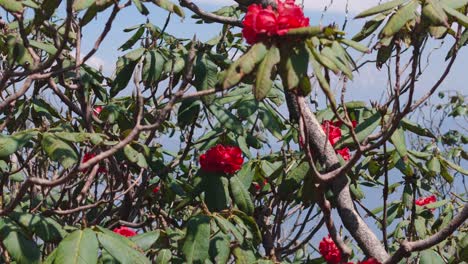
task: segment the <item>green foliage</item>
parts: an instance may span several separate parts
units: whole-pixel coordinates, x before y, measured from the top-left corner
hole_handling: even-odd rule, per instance
[[[452,90],[439,93],[439,98],[424,100],[423,111],[407,113],[407,103],[418,102],[424,72],[426,55],[433,39],[440,39],[446,59],[452,59],[468,42],[467,0],[397,0],[385,2],[358,14],[355,18],[364,18],[362,30],[349,37],[339,25],[293,28],[282,36],[262,37],[260,42],[247,46],[237,25],[245,16],[246,0],[213,11],[204,9],[196,1],[134,0],[125,2],[80,0],[70,1],[45,0],[0,1],[4,16],[0,25],[0,262],[31,263],[274,263],[324,263],[313,243],[324,232],[323,212],[318,205],[323,197],[329,201],[334,217],[342,217],[344,212],[334,213],[343,197],[364,207],[367,222],[375,220],[377,228],[383,228],[384,216],[381,194],[385,192],[388,253],[392,256],[404,239],[416,240],[429,237],[450,224],[466,200],[466,194],[458,192],[458,186],[467,174],[466,131],[444,121],[462,124],[467,118],[466,95]],[[305,124],[318,129],[323,121],[334,121],[342,135],[333,147],[335,151],[349,148],[350,154],[360,156],[338,177],[345,177],[349,184],[337,187],[334,180],[324,183],[313,176],[311,163],[322,175],[346,163],[339,154],[333,168],[323,159],[323,145],[310,144],[312,161],[307,159],[302,131],[312,135],[323,131],[303,131]],[[410,263],[461,263],[467,260],[468,239],[462,230],[444,238],[443,243],[407,258]],[[362,76],[357,71],[368,65],[388,66],[388,85],[379,86],[385,96],[378,101],[347,101],[354,92],[346,84]],[[243,168],[231,174],[205,172],[200,163],[200,156],[217,144],[239,147],[242,152]],[[206,24],[226,20],[208,40],[182,38],[185,32],[172,32],[175,14],[185,27],[190,12],[198,30],[207,31]],[[353,250],[350,260],[355,262],[363,255],[355,237],[349,236],[347,219],[336,219],[344,228],[340,233]],[[104,153],[96,174],[78,169],[85,157]],[[107,58],[103,69],[95,69],[93,61],[102,49],[118,52],[118,58]],[[131,226],[138,234],[128,238],[110,231],[121,226]],[[306,112],[296,106],[298,97],[303,97],[315,120],[305,119]],[[416,205],[415,200],[431,195],[437,195],[437,201],[423,206]],[[163,23],[153,25],[155,10],[169,12]],[[108,37],[123,30],[125,37],[114,44]],[[339,119],[357,121],[356,128],[338,123]],[[401,72],[400,83],[395,85],[394,72]],[[98,32],[97,39],[89,39],[89,31]],[[378,208],[366,208],[370,199]],[[135,23],[127,26],[127,16]]]

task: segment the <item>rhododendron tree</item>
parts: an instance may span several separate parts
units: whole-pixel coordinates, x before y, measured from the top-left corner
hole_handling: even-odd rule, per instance
[[[466,169],[467,120],[464,63],[468,33],[467,0],[411,0],[375,1],[375,6],[366,6],[370,1],[333,1],[313,12],[320,1],[266,0],[226,0],[222,1],[172,0],[91,1],[87,0],[0,0],[0,263],[310,263],[319,264],[468,263]]]

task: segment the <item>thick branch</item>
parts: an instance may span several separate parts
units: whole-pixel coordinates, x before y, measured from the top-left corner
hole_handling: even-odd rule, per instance
[[[407,241],[403,242],[400,247],[394,255],[383,263],[386,264],[390,264],[397,263],[403,258],[409,256],[411,252],[424,250],[436,245],[446,239],[459,227],[465,222],[468,217],[468,204],[465,204],[461,212],[444,228],[438,232],[429,237],[425,239],[411,242]]]
[[[345,174],[341,174],[333,179],[330,183],[336,198],[338,212],[344,225],[351,234],[365,254],[374,258],[381,262],[389,258],[381,242],[356,212],[350,192],[348,179]],[[322,129],[320,124],[305,102],[304,97],[298,95],[297,101],[303,111],[304,122],[307,127],[309,142],[307,142],[317,157],[325,166],[329,171],[340,167],[338,158],[333,148],[329,143],[325,134]]]

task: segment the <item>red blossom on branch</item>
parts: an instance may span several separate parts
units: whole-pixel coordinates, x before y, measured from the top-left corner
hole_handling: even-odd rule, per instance
[[[328,120],[324,120],[321,125],[328,138],[331,145],[333,146],[339,141],[342,136],[342,133],[340,127],[343,123],[340,121],[333,122]],[[350,155],[349,148],[346,147],[342,149],[336,150],[337,154],[341,155],[345,161],[350,160]],[[357,126],[357,122],[356,121],[352,121],[353,128]]]
[[[371,258],[366,260],[365,260],[361,262],[360,260],[357,264],[381,264],[380,262],[373,258]]]
[[[93,110],[93,115],[98,116],[101,112],[103,109],[103,107],[101,106],[95,106]]]
[[[242,152],[240,148],[233,146],[228,146],[218,145],[211,148],[204,154],[200,155],[200,164],[202,169],[206,172],[219,173],[232,174],[236,172],[241,169],[243,163]]]
[[[85,153],[83,156],[82,163],[84,163],[93,158],[97,155],[93,153]],[[101,166],[99,166],[97,173],[107,173],[107,171],[105,167]],[[82,170],[82,172],[84,172],[87,170]]]
[[[337,150],[336,152],[340,155],[341,155],[344,160],[346,161],[350,159],[350,154],[349,149],[350,148],[346,147],[345,148]]]
[[[137,235],[137,233],[131,229],[123,226],[119,228],[115,228],[114,227],[113,232],[126,237],[131,237]]]
[[[158,194],[160,191],[160,186],[157,186],[153,188],[152,193],[154,194]]]
[[[425,197],[421,197],[416,200],[415,203],[418,206],[424,206],[433,203],[437,201],[437,199],[435,195],[430,195],[432,196]],[[432,212],[436,210],[435,209],[431,209]]]
[[[330,120],[326,120],[322,122],[322,128],[325,132],[327,135],[329,141],[332,146],[336,144],[341,137],[342,136],[340,127],[338,125],[339,123],[328,121]]]
[[[294,0],[285,0],[287,1],[276,0],[277,7],[275,11],[270,5],[265,8],[258,4],[253,4],[249,6],[243,22],[243,28],[242,33],[248,44],[253,44],[273,36],[281,36],[286,34],[290,29],[295,28],[305,27],[309,26],[309,18],[305,17],[302,9],[294,3]]]
[[[416,205],[421,206],[425,206],[425,205],[433,203],[437,201],[437,199],[435,195],[430,195],[432,196],[425,197],[421,197],[419,198],[415,201]]]
[[[319,251],[322,256],[328,264],[339,264],[341,261],[341,254],[334,242],[329,235],[328,237],[324,237],[320,243],[319,246]]]

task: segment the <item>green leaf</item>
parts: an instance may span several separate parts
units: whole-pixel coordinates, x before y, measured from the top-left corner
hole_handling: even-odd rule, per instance
[[[260,102],[260,113],[259,117],[262,122],[264,127],[275,137],[280,140],[282,139],[282,135],[281,133],[285,128],[284,124],[281,119],[274,111],[269,105],[262,102],[261,104]]]
[[[412,208],[413,194],[411,185],[406,183],[404,187],[403,195],[402,196],[402,200],[406,208],[410,209]]]
[[[193,70],[195,77],[193,84],[196,87],[197,91],[208,90],[206,89],[214,88],[218,80],[218,68],[216,64],[211,60],[209,58],[205,53],[201,55],[197,56],[197,60],[195,62],[194,68]]]
[[[40,42],[35,40],[30,39],[29,42],[31,46],[45,51],[50,54],[53,55],[57,52],[57,48],[52,44],[44,42]]]
[[[0,0],[0,6],[4,8],[6,10],[12,12],[20,12],[23,10],[23,6],[22,1],[10,0]]]
[[[449,7],[454,9],[458,9],[463,7],[467,5],[468,4],[468,0],[442,0],[441,3]]]
[[[35,234],[39,237],[46,242],[57,242],[62,240],[67,233],[62,227],[62,226],[50,217],[45,217],[41,215],[19,212],[14,211],[8,214],[9,217],[20,225],[25,229]]]
[[[238,264],[250,264],[255,263],[256,259],[254,254],[252,250],[246,249],[238,246],[233,249],[233,254],[235,258],[235,263]]]
[[[253,217],[248,215],[241,211],[234,209],[232,211],[234,215],[238,216],[242,221],[245,226],[249,229],[253,236],[253,242],[255,245],[259,245],[262,241],[262,237],[261,232],[258,225]]]
[[[287,31],[286,36],[297,37],[313,37],[318,35],[323,32],[323,31],[322,27],[316,26],[312,27],[307,27],[293,28]]]
[[[30,52],[29,51],[24,45],[22,41],[18,36],[14,35],[8,35],[7,38],[8,57],[7,57],[9,66],[10,65],[14,65],[16,63],[26,68],[30,68],[33,65],[34,61]],[[10,2],[15,2],[13,1],[7,1]]]
[[[468,17],[465,15],[450,7],[446,5],[442,5],[443,8],[445,12],[456,19],[458,23],[465,27],[465,28],[468,27]]]
[[[258,111],[258,108],[259,104],[256,100],[252,99],[247,99],[249,100],[243,100],[239,102],[239,105],[237,109],[237,113],[241,119],[246,119]]]
[[[161,250],[160,250],[156,258],[155,263],[158,264],[166,264],[170,263],[172,256],[172,254],[170,250],[168,249],[163,249]]]
[[[145,58],[143,63],[142,74],[142,80],[146,86],[153,86],[159,82],[163,73],[164,65],[166,61],[159,51],[153,49],[146,53]]]
[[[363,122],[357,125],[355,129],[356,135],[360,143],[375,130],[379,125],[381,120],[381,116],[379,112],[375,112],[373,115],[368,118]],[[354,141],[350,134],[349,134],[345,136],[344,136],[336,143],[335,148],[336,149],[340,149],[344,147],[351,147],[354,145]]]
[[[408,1],[406,0],[392,0],[394,1],[390,1],[383,4],[379,4],[379,5],[366,10],[362,12],[355,16],[355,18],[361,18],[373,15],[387,11],[393,9],[402,4]]]
[[[390,138],[392,143],[395,147],[397,151],[401,158],[405,158],[408,154],[406,143],[405,133],[404,133],[403,129],[399,128],[395,130],[395,131]]]
[[[43,149],[51,160],[59,162],[65,169],[69,168],[78,163],[78,155],[74,147],[61,139],[50,133],[44,133],[42,138],[41,145]]]
[[[116,234],[104,228],[97,226],[97,235],[98,239],[104,250],[105,250],[114,258],[120,263],[125,264],[149,264],[150,262],[142,253],[137,250],[138,247],[130,240],[126,238]]]
[[[182,130],[183,129],[188,125],[190,125],[197,120],[200,110],[200,101],[198,100],[184,100],[180,106],[178,110],[177,121],[178,126],[180,126]]]
[[[431,21],[433,25],[440,26],[444,26],[449,27],[448,21],[448,17],[439,3],[439,1],[430,0],[426,0],[424,5],[422,9],[422,14]]]
[[[441,255],[437,254],[434,250],[429,249],[429,250],[422,251],[420,254],[421,258],[419,263],[422,264],[443,264],[446,262],[439,256]]]
[[[267,97],[268,94],[273,85],[272,76],[272,72],[276,64],[280,63],[280,52],[278,48],[273,44],[268,51],[265,57],[258,67],[255,85],[253,90],[256,100],[258,101],[262,100]]]
[[[146,251],[150,249],[155,243],[158,239],[160,235],[159,229],[154,231],[150,231],[130,237],[130,240],[134,242],[138,247],[144,251]]]
[[[209,251],[210,257],[214,264],[215,263],[227,263],[229,259],[230,253],[230,240],[229,236],[226,235],[221,233],[218,233],[218,234],[211,238]]]
[[[235,203],[238,207],[238,208],[244,212],[248,215],[252,215],[254,210],[254,205],[250,196],[250,194],[243,184],[241,180],[235,175],[229,179],[231,194]]]
[[[116,69],[116,76],[112,83],[112,86],[110,92],[110,96],[113,97],[117,95],[121,91],[126,88],[133,74],[135,68],[138,62],[145,52],[145,48],[139,48],[132,51],[123,56],[118,59]]]
[[[333,105],[336,109],[336,102],[334,94],[330,87],[329,83],[325,77],[322,71],[322,68],[317,61],[313,58],[310,60],[312,65],[314,74],[319,83],[322,90],[327,97],[327,98],[332,106]]]
[[[203,215],[197,215],[190,218],[187,224],[187,232],[184,244],[182,250],[185,256],[187,263],[192,264],[190,263],[200,264],[204,263],[205,260],[209,258],[209,249],[210,243],[209,239],[210,235],[210,217]]]
[[[41,253],[39,248],[34,241],[30,240],[23,232],[21,228],[16,225],[13,221],[7,218],[0,218],[0,236],[2,239],[2,243],[6,250],[9,254],[11,258],[19,264],[31,264],[40,263],[40,257]]]
[[[439,201],[425,205],[424,204],[424,208],[431,209],[435,209],[443,206],[447,204],[451,200],[443,200]]]
[[[248,144],[247,146],[247,141],[246,137],[242,136],[238,136],[236,139],[237,143],[238,143],[239,147],[248,159],[252,158],[252,154],[251,153]]]
[[[432,176],[434,176],[440,173],[441,171],[441,165],[437,157],[433,156],[426,164],[427,168],[428,166],[429,174]]]
[[[344,44],[358,51],[365,53],[369,53],[370,51],[368,47],[357,42],[352,40],[346,39],[340,39],[339,41]]]
[[[394,42],[392,40],[389,46],[381,46],[378,51],[377,56],[377,68],[380,69],[388,60],[390,58],[393,51],[394,46]]]
[[[203,187],[205,194],[205,201],[210,211],[220,211],[226,209],[230,203],[228,186],[228,182],[227,178],[214,174],[210,173],[206,173],[203,177]]]
[[[323,55],[332,61],[339,69],[341,71],[349,78],[352,79],[353,77],[351,69],[340,60],[337,56],[338,54],[329,47],[325,47],[322,51],[322,55]]]
[[[418,5],[419,7],[419,2],[415,0],[412,0],[407,4],[396,12],[389,20],[385,26],[382,30],[381,35],[383,37],[387,37],[392,36],[398,32],[407,22],[415,18],[416,16],[416,12]]]
[[[229,67],[222,81],[222,86],[224,90],[225,90],[238,84],[242,79],[246,75],[251,73],[255,68],[255,66],[263,60],[267,53],[267,47],[263,43],[259,42],[251,47],[248,51],[244,54]]]
[[[142,168],[148,168],[148,165],[145,157],[144,154],[136,150],[129,144],[125,146],[123,150],[125,155],[129,161],[135,163]]]
[[[37,132],[32,130],[26,130],[14,134],[12,135],[1,135],[0,133],[0,158],[2,158],[7,157],[20,149],[34,137],[37,135]]]
[[[328,69],[332,71],[336,74],[338,74],[340,71],[338,67],[333,63],[333,61],[328,58],[329,57],[324,56],[317,51],[313,43],[313,41],[309,40],[306,41],[306,42],[311,53],[315,59],[317,61],[323,66]]]
[[[138,41],[139,41],[145,30],[145,28],[144,27],[140,27],[134,34],[131,38],[126,41],[120,48],[119,46],[119,50],[124,51],[132,48],[133,46]]]
[[[176,13],[179,16],[183,18],[185,17],[184,11],[183,10],[180,6],[176,5],[171,2],[167,0],[153,0],[151,1],[160,7],[170,12]]]
[[[360,32],[353,36],[352,40],[357,41],[361,41],[363,40],[375,32],[383,22],[387,16],[380,14],[365,23],[363,27]]]
[[[220,228],[223,233],[230,235],[232,234],[236,240],[240,243],[243,243],[245,238],[243,234],[239,231],[237,227],[232,224],[229,220],[221,216],[214,214],[214,218],[218,227]]]
[[[310,168],[308,161],[302,161],[299,165],[289,171],[285,178],[281,183],[278,189],[278,194],[285,199],[292,198],[293,198],[291,194],[295,191],[298,190],[301,185],[301,184],[309,172]]]
[[[440,162],[443,164],[448,166],[457,171],[461,173],[461,174],[468,175],[468,170],[467,170],[452,162],[444,158],[439,156]]]
[[[58,246],[56,255],[54,263],[62,263],[85,264],[90,264],[97,263],[98,257],[98,253],[99,249],[98,244],[95,233],[91,229],[87,229],[75,231],[64,238]]]
[[[92,0],[75,0],[73,3],[73,10],[76,11],[80,11],[88,8],[96,1]]]
[[[309,61],[309,53],[306,47],[305,43],[303,43],[294,47],[286,46],[282,47],[281,53],[281,57],[283,57],[279,65],[279,73],[281,77],[284,87],[289,90],[297,88],[303,76],[307,76],[307,72]]]
[[[140,13],[144,15],[148,15],[149,13],[148,9],[142,4],[140,0],[132,0],[132,1],[135,5],[137,9]]]
[[[212,113],[220,123],[221,127],[224,127],[240,135],[241,134],[243,133],[243,127],[241,121],[227,109],[214,103],[209,106],[209,108]]]
[[[423,136],[427,137],[436,138],[431,131],[425,128],[424,128],[420,125],[409,120],[410,119],[403,118],[400,123],[401,123],[401,125],[404,129],[412,132],[420,136]]]

